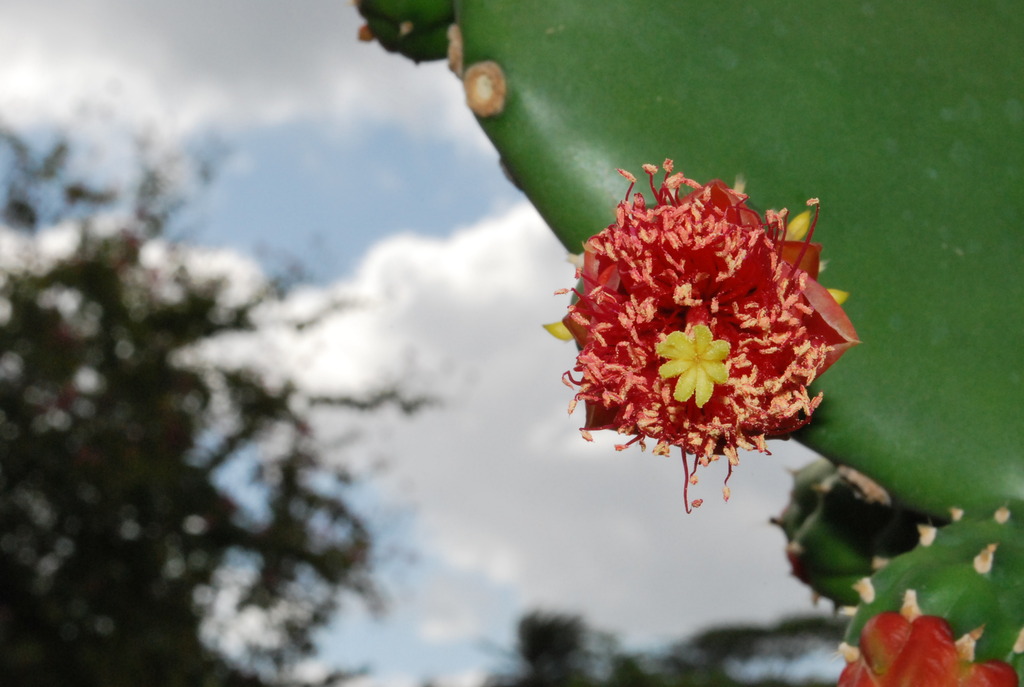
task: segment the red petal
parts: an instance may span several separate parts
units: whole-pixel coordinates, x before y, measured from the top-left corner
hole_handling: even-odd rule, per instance
[[[713,179],[703,186],[691,192],[681,200],[680,204],[700,198],[710,189],[708,200],[702,202],[707,206],[716,208],[728,222],[744,227],[760,227],[762,223],[760,215],[755,211],[746,206],[746,197],[737,193],[724,182],[718,179]]]
[[[581,348],[585,346],[589,339],[589,332],[587,328],[578,322],[570,315],[567,315],[563,318],[562,322],[572,335],[577,345]]]
[[[798,554],[787,551],[786,555],[791,566],[791,574],[804,583],[810,585],[810,579],[806,571],[806,567]]]
[[[886,674],[901,652],[911,635],[911,623],[898,612],[884,612],[870,619],[861,631],[860,648],[864,662],[878,675]]]
[[[822,245],[818,243],[810,243],[803,241],[783,241],[781,253],[782,260],[808,273],[811,278],[816,280],[819,273]],[[799,264],[796,263],[799,258]]]
[[[818,370],[818,375],[822,374],[850,348],[860,342],[852,324],[845,312],[830,293],[815,280],[809,278],[805,285],[804,294],[808,302],[815,311],[807,323],[807,327],[813,337],[817,337],[834,348],[827,354],[824,365]]]
[[[1005,662],[993,660],[977,664],[966,662],[959,657],[950,625],[945,619],[935,616],[920,616],[911,623],[898,613],[886,612],[874,617],[865,624],[860,637],[860,658],[843,669],[838,682],[838,687],[1018,687],[1018,677],[1015,669]]]
[[[613,424],[619,409],[618,407],[608,408],[597,404],[585,403],[586,413],[585,425],[582,429],[599,429],[606,428]]]
[[[584,254],[584,266],[582,272],[582,277],[585,291],[588,292],[599,285],[614,290],[618,288],[620,281],[617,265],[613,262],[601,270],[599,257],[594,251],[587,249]]]
[[[983,663],[970,665],[966,674],[961,680],[960,687],[1018,687],[1019,681],[1017,673],[1012,666],[1002,661],[993,660]]]
[[[862,660],[858,660],[853,663],[848,664],[841,673],[836,687],[881,687],[878,679]]]
[[[888,687],[959,687],[958,670],[960,660],[957,654],[951,629],[947,621],[937,616],[920,616],[911,625],[911,632],[902,652],[893,664],[884,684]]]

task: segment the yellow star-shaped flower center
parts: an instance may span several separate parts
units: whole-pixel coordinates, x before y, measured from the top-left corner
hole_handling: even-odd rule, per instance
[[[730,350],[730,344],[723,340],[714,340],[710,329],[704,325],[698,325],[692,328],[692,335],[687,335],[681,331],[672,332],[656,346],[657,355],[670,359],[659,367],[659,375],[666,380],[678,376],[673,396],[678,402],[685,402],[695,395],[695,401],[698,407],[703,407],[712,395],[715,383],[721,384],[728,380],[728,370],[724,361]]]

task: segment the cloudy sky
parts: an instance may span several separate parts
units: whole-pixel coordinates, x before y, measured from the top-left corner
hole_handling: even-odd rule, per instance
[[[339,298],[357,297],[361,307],[332,316],[299,337],[272,330],[259,345],[286,371],[314,390],[362,389],[390,379],[441,397],[443,404],[407,419],[385,414],[361,422],[358,457],[383,465],[365,498],[393,555],[383,572],[391,599],[390,613],[377,620],[353,606],[322,636],[322,662],[370,667],[374,684],[413,685],[430,676],[442,684],[471,684],[483,671],[499,667],[517,615],[534,606],[583,613],[591,623],[636,644],[677,638],[712,623],[765,620],[811,609],[808,592],[788,576],[781,535],[766,522],[785,505],[790,481],[785,468],[800,466],[812,457],[793,443],[776,445],[772,456],[747,455],[733,478],[730,504],[717,497],[724,467],[709,468],[698,488],[705,507],[685,515],[679,460],[612,450],[612,441],[582,442],[576,429],[582,420],[565,414],[570,394],[559,378],[572,362],[573,348],[546,335],[539,324],[559,319],[566,302],[552,293],[572,283],[572,270],[557,242],[522,197],[503,179],[494,153],[463,106],[459,84],[442,64],[417,65],[355,40],[358,15],[344,0],[272,1],[0,0],[0,119],[28,130],[57,122],[104,131],[148,130],[187,148],[215,143],[227,153],[189,241],[226,249],[273,272],[293,260],[304,264],[313,282],[295,293],[289,307],[304,311]],[[351,418],[327,417],[320,425],[326,435],[351,429]]]

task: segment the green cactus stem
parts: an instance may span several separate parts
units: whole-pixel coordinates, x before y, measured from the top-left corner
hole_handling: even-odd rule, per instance
[[[1018,502],[1016,510],[1003,507],[985,517],[954,511],[953,516],[959,519],[940,529],[922,526],[919,544],[913,550],[894,558],[883,568],[855,585],[861,599],[844,641],[855,646],[866,623],[880,613],[910,608],[912,612],[944,618],[976,661],[1001,660],[1012,665],[1020,677],[1024,679],[1024,527],[1024,505]]]
[[[787,538],[786,554],[796,577],[810,586],[815,593],[831,600],[839,606],[853,606],[860,600],[853,585],[893,557],[912,549],[918,542],[918,525],[933,523],[929,517],[891,503],[889,496],[883,489],[855,472],[837,467],[825,459],[819,459],[795,473],[791,502],[774,522],[782,528]]]
[[[356,0],[356,7],[367,22],[360,33],[360,38],[367,40],[376,40],[387,50],[400,53],[418,62],[445,58],[448,54],[448,31],[455,20],[453,0]]]

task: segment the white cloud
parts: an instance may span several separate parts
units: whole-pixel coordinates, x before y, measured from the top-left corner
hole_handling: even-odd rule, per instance
[[[149,272],[149,285],[157,296],[169,301],[182,298],[181,286],[174,282],[176,270],[186,264],[190,274],[199,283],[221,283],[223,287],[220,292],[225,305],[238,305],[249,301],[268,288],[268,280],[261,267],[254,261],[233,250],[171,243],[162,239],[154,239],[144,243],[140,257],[140,265]],[[82,227],[70,220],[31,234],[0,225],[0,270],[6,272],[37,271],[41,272],[51,268],[56,262],[68,259],[80,249],[83,236]],[[113,213],[95,218],[89,229],[97,235],[114,235],[122,230],[121,217]]]
[[[567,301],[551,294],[572,281],[572,269],[556,241],[530,205],[522,204],[443,239],[396,235],[377,244],[351,279],[326,288],[307,288],[262,314],[267,327],[257,338],[223,341],[213,353],[228,361],[255,361],[317,393],[370,389],[384,377],[440,397],[442,405],[401,421],[385,414],[359,417],[365,452],[390,456],[390,468],[376,480],[384,500],[396,511],[414,511],[416,540],[407,543],[425,555],[432,568],[403,614],[407,623],[413,610],[418,637],[429,645],[485,639],[506,644],[515,618],[507,611],[510,596],[524,609],[536,606],[582,613],[595,626],[636,641],[672,639],[713,623],[768,620],[784,612],[810,610],[809,592],[788,576],[781,535],[766,523],[786,502],[790,480],[783,467],[807,463],[811,457],[793,444],[776,445],[777,456],[746,455],[731,480],[732,501],[725,505],[718,496],[725,466],[716,464],[703,471],[697,490],[706,504],[690,516],[683,511],[680,462],[635,450],[615,452],[611,436],[587,444],[576,432],[582,418],[565,415],[571,391],[561,383],[561,373],[572,364],[573,347],[548,336],[539,325],[559,318]],[[248,290],[261,284],[254,266],[221,250],[191,253],[202,275],[239,274]],[[320,417],[317,428],[326,436],[351,428],[351,419],[327,414]],[[297,331],[273,322],[301,320],[327,309],[322,323]],[[68,249],[60,231],[40,238]],[[361,305],[330,311],[333,304],[356,300]],[[158,245],[151,259],[164,254]]]
[[[452,675],[444,676],[433,680],[431,683],[437,687],[476,687],[483,684],[487,676],[483,671],[471,670]]]
[[[398,675],[390,675],[383,677],[377,675],[373,675],[358,677],[349,682],[350,687],[419,687],[422,683],[421,679],[416,676],[405,674]]]
[[[788,576],[783,537],[766,522],[785,505],[791,481],[784,468],[809,462],[810,454],[793,444],[776,444],[777,456],[747,455],[731,479],[732,501],[725,505],[719,495],[726,467],[718,463],[704,470],[696,492],[706,504],[690,516],[683,511],[680,461],[631,450],[616,453],[612,436],[588,445],[576,432],[582,417],[566,417],[570,392],[559,379],[575,355],[571,346],[546,336],[539,324],[559,318],[566,301],[551,292],[572,282],[572,270],[559,247],[532,209],[524,205],[442,240],[403,236],[382,241],[367,257],[354,279],[320,295],[360,294],[375,305],[335,316],[295,338],[279,332],[270,349],[275,361],[293,360],[292,372],[315,388],[370,385],[375,377],[408,364],[408,383],[441,395],[444,405],[402,422],[365,420],[363,431],[393,462],[379,484],[395,506],[416,508],[419,546],[456,578],[476,574],[497,588],[514,589],[522,604],[582,612],[594,625],[638,639],[675,638],[711,623],[766,620],[785,612],[810,610],[809,592]],[[479,619],[481,603],[475,595],[444,594],[441,606],[423,606],[427,636],[450,638],[489,626]],[[308,309],[318,296],[309,291],[300,298]]]
[[[106,109],[113,118],[155,123],[171,131],[185,132],[205,127],[266,125],[294,119],[323,119],[350,133],[355,125],[395,123],[414,132],[480,142],[482,138],[463,104],[459,83],[442,62],[416,65],[409,60],[385,52],[379,45],[360,43],[355,36],[361,20],[353,6],[336,0],[311,0],[254,4],[249,0],[182,0],[170,3],[136,2],[132,0],[0,0],[0,44],[4,45],[4,59],[0,65],[0,90],[5,118],[32,122],[39,117],[65,119],[76,116],[83,106]]]
[[[421,616],[418,631],[425,642],[437,645],[461,641],[473,641],[486,634],[489,618],[501,611],[499,601],[493,597],[494,589],[473,575],[459,574],[455,571],[446,571],[446,574],[430,577],[417,594],[417,610]]]
[[[417,676],[405,674],[382,676],[372,675],[358,678],[346,683],[352,687],[421,687],[424,683],[423,679]],[[478,687],[484,684],[487,675],[480,671],[471,670],[443,676],[431,676],[429,683],[435,687]]]

